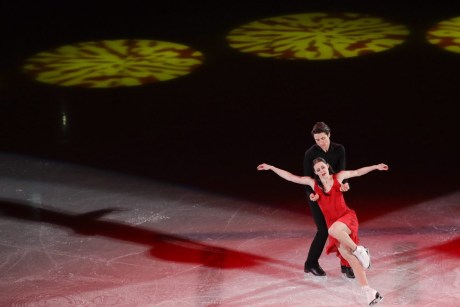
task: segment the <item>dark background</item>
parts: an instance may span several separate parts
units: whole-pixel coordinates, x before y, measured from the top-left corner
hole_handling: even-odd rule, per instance
[[[353,180],[348,196],[359,206],[361,197],[375,195],[376,200],[392,208],[410,205],[417,201],[455,191],[458,187],[458,107],[460,55],[443,50],[426,42],[425,33],[434,24],[460,15],[460,1],[398,1],[336,1],[178,1],[128,1],[121,4],[102,1],[1,1],[0,150],[96,167],[189,186],[273,205],[282,204],[304,210],[304,188],[283,181],[270,174],[257,173],[256,165],[267,162],[300,174],[304,151],[314,143],[309,131],[316,121],[324,121],[332,127],[332,140],[344,144],[347,149],[349,169],[384,161],[392,168],[388,174],[375,174]],[[38,83],[21,74],[20,67],[26,58],[38,52],[63,45],[92,40],[128,38],[163,40],[187,45],[205,54],[205,64],[189,75],[177,79],[138,87],[107,89],[65,88]],[[412,33],[405,43],[385,52],[360,57],[326,61],[295,61],[261,58],[233,50],[226,44],[225,37],[235,27],[262,18],[319,11],[338,11],[373,14],[406,25]],[[68,115],[69,127],[64,132],[60,125],[62,111]]]

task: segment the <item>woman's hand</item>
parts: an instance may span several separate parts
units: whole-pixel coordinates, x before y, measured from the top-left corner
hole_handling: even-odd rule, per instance
[[[319,194],[315,193],[311,193],[309,196],[311,201],[317,201],[319,198]]]
[[[264,164],[260,164],[257,168],[257,170],[261,171],[262,170],[269,170],[271,169],[271,165],[270,165],[263,163]]]
[[[341,184],[340,189],[341,192],[346,192],[350,189],[349,184],[350,183],[343,183],[345,184]]]
[[[389,169],[388,165],[384,164],[385,163],[381,163],[377,165],[376,164],[377,170],[383,171],[387,171]]]

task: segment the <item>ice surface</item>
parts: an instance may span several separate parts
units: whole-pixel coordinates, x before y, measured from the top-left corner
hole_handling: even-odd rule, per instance
[[[0,182],[1,199],[0,222],[0,306],[351,306],[366,305],[358,283],[341,276],[336,257],[323,255],[319,261],[328,274],[327,278],[315,278],[303,272],[303,263],[314,232],[314,226],[310,216],[287,210],[180,186],[77,166],[3,154],[2,161],[4,172]],[[380,306],[457,306],[460,298],[460,236],[458,210],[460,192],[454,190],[452,194],[418,203],[360,223],[361,241],[371,249],[372,269],[368,271],[369,283],[385,297]]]

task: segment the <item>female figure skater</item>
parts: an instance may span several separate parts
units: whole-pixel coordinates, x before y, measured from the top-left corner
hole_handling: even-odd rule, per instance
[[[310,194],[310,200],[317,201],[325,217],[329,235],[329,243],[326,249],[326,253],[337,252],[350,263],[359,283],[364,291],[369,305],[375,305],[384,298],[378,292],[369,286],[365,271],[370,267],[370,258],[368,249],[358,244],[359,243],[358,232],[358,221],[355,212],[346,205],[340,187],[343,180],[364,175],[375,170],[388,171],[388,166],[383,163],[354,170],[345,170],[338,173],[334,174],[325,160],[321,158],[315,158],[312,163],[316,179],[306,176],[298,176],[268,164],[262,164],[257,167],[258,170],[271,170],[284,179],[296,183],[310,186],[315,192]]]

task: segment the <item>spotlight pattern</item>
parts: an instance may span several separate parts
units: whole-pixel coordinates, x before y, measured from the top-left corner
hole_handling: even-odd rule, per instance
[[[318,60],[354,57],[384,51],[404,42],[409,33],[408,29],[403,25],[393,23],[377,17],[351,13],[308,13],[282,16],[255,21],[232,30],[226,38],[230,46],[242,52],[249,53],[262,57],[269,57],[281,59],[297,59]]]
[[[100,88],[130,86],[134,86],[173,79],[187,74],[203,63],[203,54],[187,46],[169,42],[149,40],[102,40],[104,41],[87,42],[71,45],[62,46],[54,50],[39,53],[27,60],[23,68],[26,73],[38,81],[61,86],[73,86],[93,88]]]
[[[427,31],[426,37],[428,42],[439,47],[452,52],[460,53],[460,16],[452,19],[440,22],[433,27]]]

